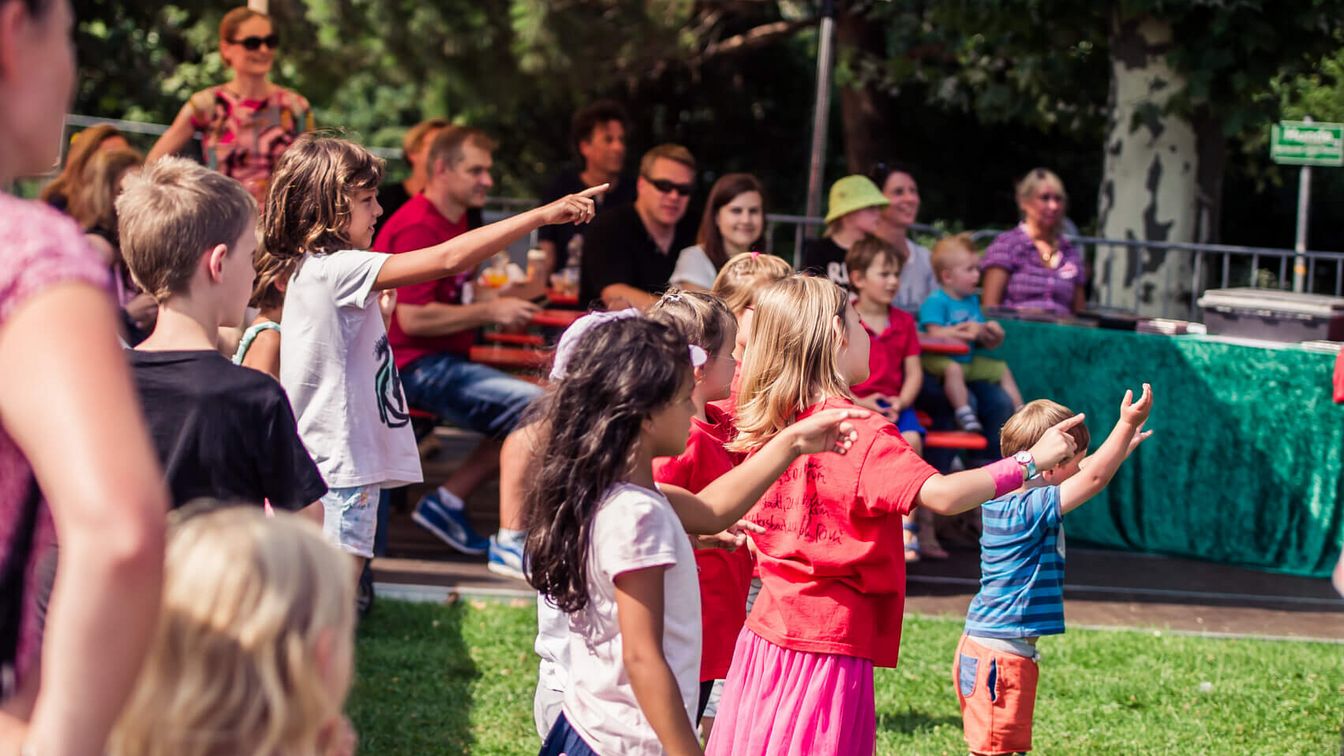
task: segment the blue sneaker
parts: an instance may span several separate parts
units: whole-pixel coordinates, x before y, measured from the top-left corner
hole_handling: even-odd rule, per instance
[[[444,495],[440,490],[435,489],[423,497],[417,504],[412,516],[414,521],[434,534],[454,549],[465,554],[478,555],[486,553],[489,547],[489,541],[475,531],[461,508],[453,509],[444,503]]]
[[[519,580],[525,581],[523,546],[523,541],[501,541],[496,534],[489,538],[488,561],[488,569],[494,573]]]

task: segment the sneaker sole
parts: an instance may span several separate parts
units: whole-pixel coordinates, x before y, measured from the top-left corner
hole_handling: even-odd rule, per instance
[[[488,546],[477,550],[463,544],[455,543],[445,532],[417,512],[412,512],[412,520],[435,535],[447,545],[463,554],[476,556],[486,554],[488,550]]]
[[[526,582],[526,577],[523,572],[509,565],[503,563],[491,561],[487,565],[488,570],[496,574],[507,577]]]

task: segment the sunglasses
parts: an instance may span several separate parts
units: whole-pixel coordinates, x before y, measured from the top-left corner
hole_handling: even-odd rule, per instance
[[[249,36],[242,39],[235,40],[231,40],[231,44],[237,44],[242,46],[249,51],[258,51],[263,45],[272,50],[278,49],[280,40],[278,34],[273,33],[264,37],[260,36]]]
[[[678,183],[665,179],[653,179],[646,175],[643,177],[661,193],[666,194],[674,192],[684,197],[688,197],[692,194],[693,188],[693,184],[684,184]]]

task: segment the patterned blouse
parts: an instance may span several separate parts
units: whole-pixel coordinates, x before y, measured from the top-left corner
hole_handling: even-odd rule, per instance
[[[0,193],[0,274],[0,330],[23,303],[54,285],[71,282],[84,282],[105,290],[110,286],[108,269],[72,220],[44,204],[22,200]],[[27,497],[31,480],[31,468],[23,452],[0,424],[0,553],[8,553],[16,544],[19,534],[16,526]],[[20,680],[36,660],[40,637],[35,611],[36,585],[36,563],[54,542],[54,526],[44,503],[38,512],[25,579],[24,608],[16,658],[17,673]]]
[[[245,99],[227,89],[223,84],[195,93],[187,103],[192,110],[191,125],[202,134],[202,146],[206,164],[211,168],[240,181],[259,202],[264,201],[269,179],[280,156],[301,133],[314,127],[308,100],[291,90],[276,86],[264,99]]]
[[[1076,287],[1085,284],[1086,276],[1081,255],[1076,247],[1064,237],[1059,238],[1060,264],[1054,268],[1049,268],[1042,262],[1039,252],[1023,228],[1019,226],[998,236],[987,249],[981,263],[982,271],[997,267],[1007,271],[1009,277],[1001,305],[1005,307],[1038,309],[1060,315],[1071,315]]]

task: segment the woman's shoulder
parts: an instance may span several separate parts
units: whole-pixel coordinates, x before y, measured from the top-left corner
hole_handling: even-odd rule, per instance
[[[679,257],[707,257],[702,245],[698,244],[694,244],[680,249]]]
[[[276,85],[273,91],[273,96],[278,103],[287,109],[298,112],[305,113],[312,109],[307,99],[296,91],[282,86]]]
[[[1021,225],[1018,225],[997,235],[991,243],[989,248],[1002,247],[1019,247],[1025,244],[1030,244],[1030,240]]]

